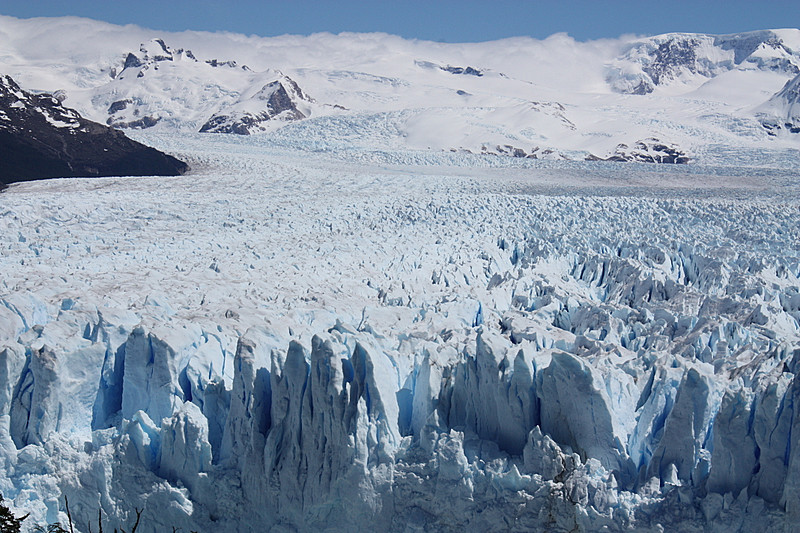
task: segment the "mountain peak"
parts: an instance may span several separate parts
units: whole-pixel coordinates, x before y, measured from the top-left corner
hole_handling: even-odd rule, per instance
[[[306,118],[311,114],[309,104],[315,102],[303,92],[294,80],[282,75],[279,79],[269,82],[249,98],[244,97],[231,106],[216,113],[199,129],[201,133],[231,133],[245,135],[267,130],[267,122],[278,121],[282,122],[300,120]]]
[[[774,94],[770,100],[760,107],[758,113],[762,125],[770,135],[775,136],[782,132],[787,132],[791,134],[800,134],[800,73],[786,83],[781,90]]]
[[[183,48],[173,49],[168,46],[162,38],[155,38],[141,44],[137,53],[129,52],[125,57],[123,68],[119,73],[118,78],[123,79],[125,73],[135,70],[137,77],[143,77],[146,71],[152,68],[158,71],[158,63],[167,62],[172,62],[185,59],[194,62],[198,62],[191,50],[184,50]]]
[[[147,42],[140,45],[140,51],[148,58],[154,61],[165,60],[173,60],[172,51],[167,46],[163,40],[159,38],[154,38]]]
[[[678,82],[691,83],[700,83],[729,70],[757,70],[779,72],[793,75],[800,73],[800,48],[793,47],[794,43],[793,35],[786,31],[779,34],[770,29],[752,32],[727,35],[715,35],[684,33],[673,33],[660,35],[633,42],[625,54],[613,61],[607,72],[607,81],[616,92],[641,95],[652,93],[657,88]],[[796,39],[800,44],[800,31]]]

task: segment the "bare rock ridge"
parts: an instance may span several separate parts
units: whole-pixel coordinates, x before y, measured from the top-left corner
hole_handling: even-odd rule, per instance
[[[3,163],[0,167],[0,184],[57,177],[142,176],[171,176],[183,174],[189,168],[184,162],[128,138],[121,132],[83,118],[75,111],[62,105],[58,98],[48,94],[35,94],[22,90],[10,76],[0,76],[0,150],[3,154]]]

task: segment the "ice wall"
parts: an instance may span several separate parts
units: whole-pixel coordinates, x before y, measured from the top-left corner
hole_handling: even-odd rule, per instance
[[[118,313],[66,300],[54,310],[33,297],[4,300],[1,308],[6,338],[17,338],[0,352],[2,456],[7,475],[0,489],[19,506],[48,484],[70,497],[78,524],[90,524],[99,507],[111,524],[125,524],[134,508],[144,508],[147,527],[219,528],[230,531],[266,527],[349,529],[354,523],[395,530],[550,528],[555,530],[652,529],[690,523],[715,528],[752,526],[761,530],[791,523],[798,514],[798,395],[795,292],[766,288],[744,302],[730,280],[742,275],[744,286],[758,278],[749,263],[717,265],[693,251],[613,249],[609,255],[535,256],[530,243],[495,249],[503,264],[518,264],[517,278],[488,276],[493,306],[447,305],[402,324],[410,333],[385,337],[386,323],[367,327],[313,318],[299,339],[266,326],[250,327],[231,343],[197,325],[167,318],[150,330],[132,313]],[[61,503],[50,498],[39,512],[57,519]],[[549,285],[542,273],[555,272],[565,285]]]

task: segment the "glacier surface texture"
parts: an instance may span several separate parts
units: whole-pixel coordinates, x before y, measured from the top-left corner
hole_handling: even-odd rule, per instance
[[[717,172],[665,175],[675,181],[693,179],[685,188],[660,188],[646,166],[613,168],[601,176],[587,164],[521,169],[357,164],[245,142],[209,141],[201,134],[193,138],[151,137],[149,142],[181,154],[206,171],[157,182],[150,178],[56,180],[16,185],[0,196],[3,260],[0,379],[0,489],[7,500],[41,520],[64,520],[63,494],[80,529],[93,523],[100,508],[108,526],[129,524],[135,508],[144,509],[142,527],[159,532],[176,525],[188,530],[240,531],[374,528],[396,531],[483,530],[715,530],[770,531],[798,523],[797,470],[800,466],[800,352],[798,348],[800,241],[796,183],[773,172],[750,178],[751,189],[716,186],[738,179]]]

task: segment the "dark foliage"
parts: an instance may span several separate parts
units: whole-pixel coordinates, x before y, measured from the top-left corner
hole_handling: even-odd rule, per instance
[[[20,533],[22,523],[29,515],[25,515],[21,517],[16,517],[4,503],[2,494],[0,494],[0,533]]]

